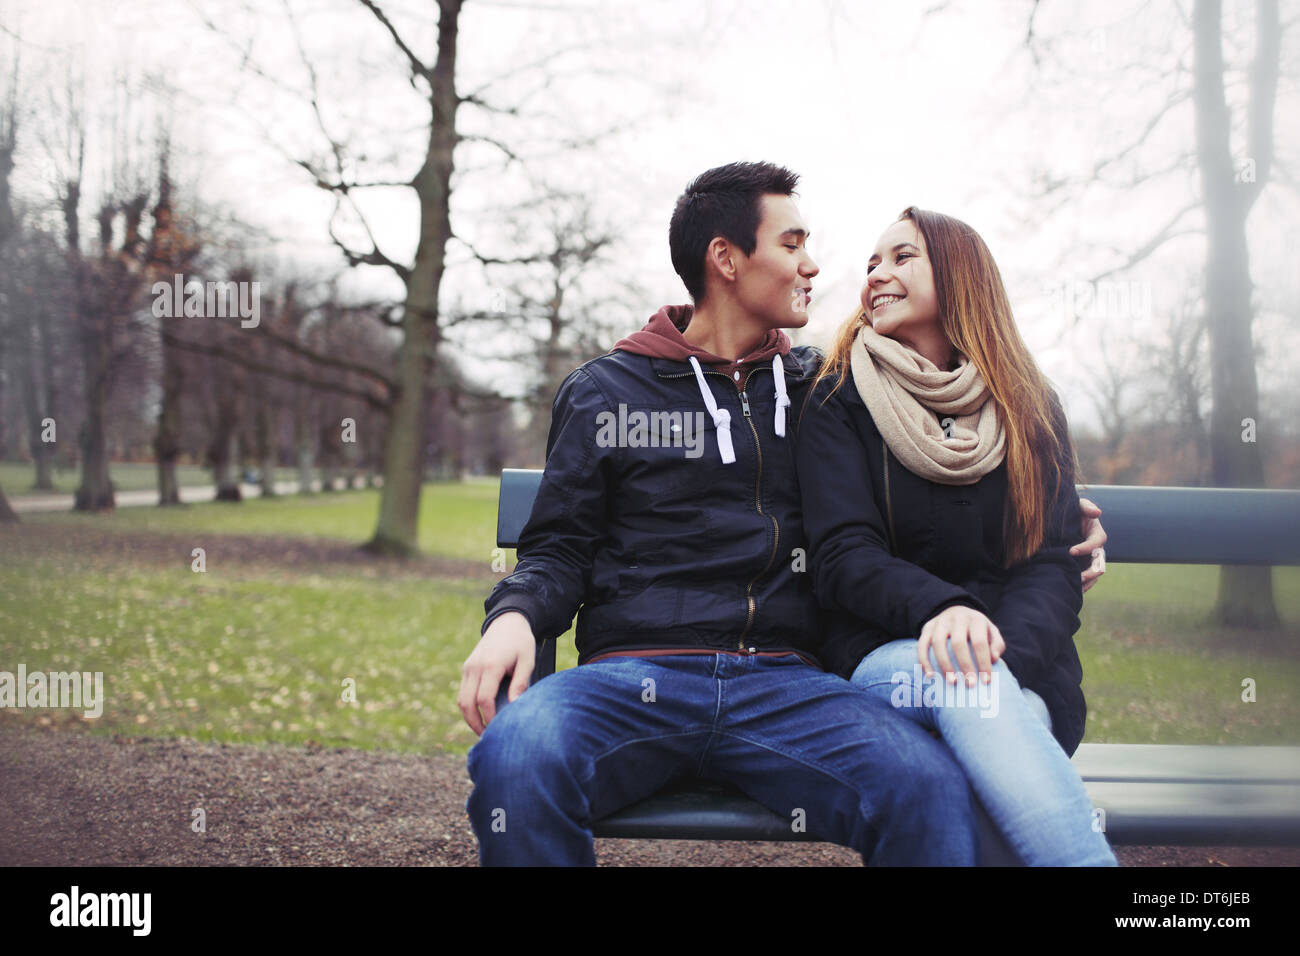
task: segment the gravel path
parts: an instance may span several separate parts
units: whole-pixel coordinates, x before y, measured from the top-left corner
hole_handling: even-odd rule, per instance
[[[0,865],[464,866],[477,864],[476,847],[463,807],[470,788],[463,756],[426,756],[340,749],[208,744],[186,739],[96,736],[62,730],[0,725]],[[598,840],[597,857],[600,865],[857,866],[861,862],[852,851],[831,845]],[[1300,848],[1124,848],[1118,854],[1125,865],[1180,866],[1231,865],[1300,865]],[[204,810],[206,832],[191,830],[195,809]]]

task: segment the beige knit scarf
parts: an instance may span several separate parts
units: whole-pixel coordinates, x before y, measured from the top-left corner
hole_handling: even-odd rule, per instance
[[[955,371],[939,370],[932,362],[897,341],[880,335],[864,324],[851,352],[851,369],[856,387],[890,451],[913,474],[944,485],[971,485],[996,468],[1004,458],[1006,440],[996,404],[977,368],[963,355]],[[936,414],[954,419],[947,438]]]

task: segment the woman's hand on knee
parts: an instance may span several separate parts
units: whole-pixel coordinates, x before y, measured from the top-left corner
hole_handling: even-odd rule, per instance
[[[993,667],[1005,651],[1005,642],[995,624],[979,610],[963,605],[952,605],[931,618],[924,626],[917,644],[917,655],[926,676],[932,676],[934,672],[930,660],[930,651],[933,650],[936,662],[950,684],[956,683],[959,672],[965,674],[968,685],[974,685],[976,672],[984,683],[990,683]],[[956,667],[948,652],[950,643]]]

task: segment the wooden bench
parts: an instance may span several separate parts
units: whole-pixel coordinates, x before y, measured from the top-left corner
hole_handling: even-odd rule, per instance
[[[1073,758],[1095,807],[1103,811],[1105,833],[1113,845],[1300,845],[1300,747],[1084,744]],[[1081,490],[1104,510],[1108,561],[1138,563],[1300,565],[1300,491],[1094,486]],[[817,840],[814,835],[792,832],[789,822],[731,788],[699,782],[674,786],[597,822],[592,829],[600,837],[789,841]],[[497,538],[499,547],[515,547],[531,510],[542,471],[506,469],[501,476]],[[555,671],[555,641],[539,642],[534,682]]]

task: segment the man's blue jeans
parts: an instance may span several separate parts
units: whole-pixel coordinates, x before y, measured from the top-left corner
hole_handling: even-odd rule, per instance
[[[919,727],[938,731],[962,767],[993,824],[1020,861],[1028,865],[1117,865],[1103,833],[1094,826],[1093,807],[1078,773],[1048,728],[1050,719],[1040,697],[1022,689],[1004,662],[995,663],[992,683],[968,688],[960,674],[958,686],[946,685],[932,650],[933,678],[922,678],[914,639],[886,642],[862,659],[851,682]]]
[[[649,795],[681,776],[727,781],[806,832],[858,850],[868,864],[970,865],[976,860],[975,828],[970,787],[948,747],[877,699],[793,656],[707,654],[605,659],[548,676],[499,711],[469,755],[468,768],[475,785],[467,806],[484,865],[595,864],[591,822]]]

